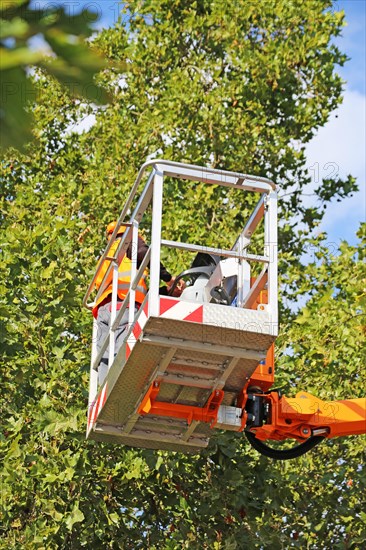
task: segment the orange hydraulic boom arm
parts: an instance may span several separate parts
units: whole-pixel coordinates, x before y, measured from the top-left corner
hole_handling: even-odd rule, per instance
[[[282,440],[290,437],[301,441],[311,435],[320,435],[328,438],[332,438],[337,436],[358,435],[366,433],[366,398],[344,400],[328,402],[324,401],[305,392],[299,392],[295,398],[288,398],[276,392],[270,392],[270,394],[264,397],[264,402],[269,404],[270,415],[269,422],[254,430],[257,438],[261,440],[271,439],[276,440]]]
[[[325,438],[331,438],[339,436],[366,434],[366,398],[351,399],[336,401],[324,401],[306,392],[299,392],[294,399],[282,395],[280,390],[270,390],[274,382],[274,344],[267,353],[266,361],[259,365],[246,385],[239,400],[239,406],[242,406],[246,419],[246,434],[251,444],[261,453],[276,459],[294,458],[306,452]],[[291,438],[295,439],[301,444],[289,450],[276,450],[264,444],[263,441],[270,440],[282,441]],[[266,290],[259,292],[254,307],[267,302]]]
[[[246,417],[246,434],[251,444],[261,453],[276,459],[294,458],[306,452],[325,438],[331,438],[339,436],[357,435],[366,434],[366,398],[351,399],[336,401],[324,401],[306,392],[299,392],[294,399],[282,396],[280,391],[274,390],[263,393],[253,393],[248,385],[249,392],[244,390],[242,400]],[[263,442],[269,440],[281,441],[291,438],[297,440],[300,444],[289,450],[278,450],[268,446]]]

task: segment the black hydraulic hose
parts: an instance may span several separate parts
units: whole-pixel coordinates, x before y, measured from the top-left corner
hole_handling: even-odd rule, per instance
[[[252,446],[254,448],[260,453],[270,458],[277,460],[287,460],[296,458],[304,454],[313,448],[321,442],[324,438],[324,436],[312,436],[310,437],[302,443],[293,447],[289,449],[285,449],[281,450],[272,448],[256,438],[254,433],[247,431],[245,433],[248,440]]]

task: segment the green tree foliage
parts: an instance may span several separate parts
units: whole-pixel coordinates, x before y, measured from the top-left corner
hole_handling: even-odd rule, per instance
[[[116,98],[92,131],[95,138],[90,146],[94,159],[104,155],[105,181],[112,178],[123,185],[125,174],[135,173],[143,157],[162,153],[168,158],[235,170],[242,169],[249,173],[269,176],[280,186],[280,233],[283,270],[289,272],[294,264],[296,271],[309,233],[319,222],[330,199],[347,196],[356,189],[354,179],[330,180],[314,191],[314,203],[310,208],[303,201],[310,179],[305,167],[305,146],[317,129],[327,121],[329,114],[341,101],[341,79],[334,71],[335,64],[343,64],[346,58],[331,42],[331,38],[338,35],[343,24],[343,12],[335,12],[330,1],[287,2],[283,1],[243,2],[206,1],[134,0],[128,3],[128,27],[118,26],[99,35],[97,42],[103,52],[114,60],[128,62],[129,69],[125,74],[106,73],[105,82]],[[174,212],[175,196],[186,197],[187,209],[195,202],[195,209],[187,223],[179,215],[166,220],[167,230],[178,238],[189,240],[192,224],[206,234],[208,227],[211,242],[229,240],[222,245],[232,245],[232,236],[243,223],[249,204],[243,204],[238,194],[221,188],[214,191],[209,201],[196,196],[196,190],[172,182],[168,190],[171,200],[166,209]],[[226,214],[231,209],[233,222],[229,226]],[[109,123],[109,131],[105,132],[106,116]]]
[[[92,33],[90,23],[96,19],[96,15],[86,9],[76,16],[67,9],[67,5],[58,7],[51,3],[43,9],[38,6],[30,7],[30,0],[2,0],[0,8],[0,70],[2,85],[0,112],[1,127],[0,140],[1,149],[4,150],[10,146],[21,148],[32,138],[31,129],[32,115],[27,106],[35,99],[36,91],[31,79],[26,76],[30,65],[41,67],[69,88],[71,95],[100,103],[107,99],[106,91],[94,82],[93,78],[105,65],[105,60],[87,46],[84,39]],[[37,48],[34,38],[39,42]],[[45,56],[45,45],[48,50]]]
[[[104,548],[149,549],[335,548],[362,549],[366,540],[363,496],[365,492],[364,437],[351,437],[325,442],[307,455],[287,464],[273,463],[250,448],[241,434],[217,434],[208,449],[198,456],[140,450],[84,441],[92,321],[80,302],[102,246],[104,224],[119,213],[138,168],[148,154],[273,176],[281,190],[281,233],[282,281],[309,300],[293,321],[284,308],[282,334],[278,344],[277,382],[292,396],[302,388],[325,399],[361,397],[364,372],[362,329],[365,297],[362,288],[362,233],[357,248],[344,243],[336,254],[331,254],[322,238],[314,239],[310,233],[320,215],[304,207],[300,198],[307,183],[302,146],[295,148],[295,140],[305,143],[340,100],[341,83],[333,68],[345,58],[328,42],[340,31],[343,16],[331,10],[330,1],[288,2],[197,2],[153,0],[129,3],[129,22],[102,33],[96,42],[113,61],[127,61],[124,75],[115,68],[101,78],[115,100],[98,114],[94,128],[80,135],[69,130],[84,115],[79,106],[56,81],[41,74],[32,83],[43,90],[33,109],[40,144],[29,147],[27,156],[8,150],[2,165],[0,216],[1,282],[0,322],[1,360],[1,548]],[[184,197],[190,226],[179,225],[184,215],[164,216],[169,236],[197,242],[203,239],[232,244],[249,204],[238,204],[235,194],[223,194],[212,187],[211,195],[202,195],[200,189],[171,183],[167,190],[167,200]],[[316,192],[325,206],[335,190],[335,182],[327,182]],[[306,249],[314,252],[314,261],[300,268],[300,254]],[[337,183],[340,197],[348,195],[354,187],[351,181]],[[227,224],[226,209],[233,208],[234,222]]]

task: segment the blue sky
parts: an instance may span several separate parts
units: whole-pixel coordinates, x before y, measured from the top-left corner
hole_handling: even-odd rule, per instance
[[[343,238],[354,244],[356,241],[356,232],[361,221],[366,221],[366,159],[365,155],[366,147],[366,102],[365,77],[366,69],[365,65],[366,55],[366,0],[337,0],[334,5],[335,9],[345,11],[347,26],[343,28],[342,35],[335,40],[336,45],[350,58],[344,67],[338,67],[337,71],[346,82],[344,90],[343,104],[331,115],[327,124],[320,129],[307,148],[309,173],[312,177],[316,175],[326,177],[335,167],[341,177],[345,177],[349,174],[355,175],[360,190],[352,197],[339,203],[335,202],[330,206],[319,229],[328,232],[328,243],[333,243],[337,246]]]
[[[345,10],[347,25],[343,30],[342,37],[336,40],[337,45],[351,58],[344,67],[339,70],[342,77],[347,80],[349,89],[358,91],[364,95],[366,94],[366,81],[365,77],[366,69],[366,0],[336,0],[335,5],[336,11]]]
[[[334,202],[328,210],[318,231],[326,231],[330,242],[338,244],[341,238],[353,243],[356,239],[355,234],[360,222],[366,220],[366,198],[365,194],[366,168],[365,152],[366,148],[365,130],[366,110],[366,65],[366,0],[335,0],[334,7],[336,11],[345,10],[347,25],[342,31],[342,35],[334,40],[338,47],[350,58],[344,67],[338,67],[337,70],[346,82],[343,103],[336,112],[332,114],[326,126],[320,129],[307,148],[309,174],[313,180],[313,185],[317,186],[317,180],[328,175],[336,170],[340,177],[346,177],[349,173],[356,177],[360,190],[354,197],[340,203]],[[114,25],[118,18],[120,1],[115,0],[33,0],[32,5],[40,8],[63,4],[72,13],[77,13],[87,8],[98,13],[101,19],[95,25],[98,29]]]
[[[51,8],[62,5],[70,15],[73,15],[81,12],[85,10],[93,11],[99,15],[99,20],[97,24],[98,28],[103,28],[112,26],[117,22],[120,9],[121,1],[119,0],[31,0],[31,7],[38,9],[44,9]]]

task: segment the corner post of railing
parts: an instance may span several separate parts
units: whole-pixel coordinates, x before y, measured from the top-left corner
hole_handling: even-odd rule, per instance
[[[88,410],[88,418],[95,401],[98,391],[98,371],[93,368],[94,363],[97,355],[97,321],[93,316],[92,344],[92,347],[90,369],[89,387]]]
[[[244,297],[244,278],[243,259],[238,259],[238,268],[237,291],[237,307],[243,307]],[[239,254],[242,254],[244,250],[244,238],[242,233],[238,240],[238,248]]]
[[[149,316],[159,316],[159,296],[160,274],[161,233],[162,223],[162,210],[163,188],[163,172],[159,166],[157,166],[153,182],[153,194],[152,217],[151,240],[150,278],[149,299]]]
[[[118,263],[115,258],[113,261],[113,267],[112,292],[111,307],[110,326],[109,356],[108,365],[108,369],[110,369],[112,365],[114,360],[115,342],[115,330],[113,329],[113,325],[116,318],[117,310],[118,283]]]
[[[135,295],[136,295],[134,282],[136,277],[137,271],[138,240],[138,223],[135,219],[132,222],[132,231],[131,254],[131,265],[130,282],[129,305],[129,326],[131,327],[134,321],[135,307]]]
[[[265,212],[265,255],[269,257],[268,272],[268,305],[270,312],[274,333],[277,334],[278,326],[278,253],[277,230],[277,194],[275,190],[271,190],[267,196]]]

